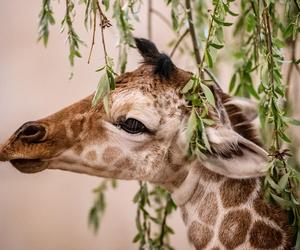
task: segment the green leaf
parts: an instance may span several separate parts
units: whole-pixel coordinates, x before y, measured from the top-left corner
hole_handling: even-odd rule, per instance
[[[207,51],[206,49],[205,54],[205,60],[207,64],[208,67],[211,68],[213,67],[213,63],[212,58],[208,49]]]
[[[282,191],[283,190],[286,188],[286,187],[288,183],[290,175],[291,174],[287,173],[283,175],[280,179],[278,183],[278,184]]]
[[[265,181],[275,190],[279,193],[281,190],[280,186],[269,176],[266,176]]]
[[[194,86],[194,80],[192,77],[183,88],[181,91],[182,94],[185,94],[189,92]]]
[[[205,129],[204,125],[202,121],[202,119],[199,119],[200,124],[202,132],[202,139],[204,143],[205,148],[211,153],[212,153],[209,141],[208,140],[208,139]]]
[[[206,98],[209,104],[213,106],[214,108],[216,107],[214,95],[213,94],[209,87],[208,88],[205,84],[201,84],[201,87]]]
[[[249,83],[250,84],[246,84],[246,87],[250,94],[258,100],[260,100],[260,98],[258,94],[254,88],[253,84]]]
[[[139,233],[134,237],[133,242],[134,243],[135,243],[139,241],[141,237],[140,233]]]
[[[188,118],[187,128],[186,132],[188,141],[190,141],[194,134],[194,132],[197,126],[197,119],[196,114],[194,109],[192,109],[189,119]]]
[[[256,18],[254,14],[253,13],[249,13],[249,15],[247,17],[246,22],[247,26],[246,27],[248,32],[252,32],[253,31],[256,24]]]
[[[283,198],[276,195],[272,193],[271,192],[271,196],[276,203],[282,207],[282,208],[287,209],[294,206],[294,204],[290,201],[283,199]]]
[[[106,12],[109,8],[109,6],[110,0],[102,0],[102,4],[105,6],[105,10]]]
[[[209,126],[211,126],[215,124],[215,121],[214,121],[210,119],[202,118],[203,123]]]
[[[291,143],[291,141],[289,137],[285,134],[283,133],[279,133],[280,138],[286,142],[289,143]]]
[[[213,20],[218,24],[224,26],[230,26],[234,23],[225,22],[221,20],[214,16],[213,15]]]
[[[296,126],[300,126],[300,120],[293,118],[289,117],[285,117],[284,115],[283,120],[288,123]]]
[[[224,45],[214,43],[210,43],[209,46],[211,46],[217,49],[220,49],[224,47]]]
[[[293,32],[293,23],[290,23],[285,30],[283,34],[284,36],[284,38],[290,38],[288,37],[292,36]]]
[[[100,99],[104,98],[109,92],[109,82],[106,72],[100,79],[97,89],[92,101],[92,106],[95,107],[98,103]]]
[[[234,90],[236,81],[236,74],[237,76],[236,72],[235,75],[234,73],[230,81],[229,87],[229,91],[230,93]]]

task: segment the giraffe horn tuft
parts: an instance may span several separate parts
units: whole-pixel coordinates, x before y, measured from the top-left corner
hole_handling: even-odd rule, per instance
[[[135,42],[138,50],[144,60],[143,63],[145,64],[152,65],[154,66],[153,70],[154,74],[157,74],[168,79],[169,79],[171,75],[174,71],[176,68],[171,59],[168,55],[159,52],[155,44],[149,40],[141,38],[135,38]]]

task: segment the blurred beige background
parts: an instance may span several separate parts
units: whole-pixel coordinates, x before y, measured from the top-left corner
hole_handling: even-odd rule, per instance
[[[135,225],[135,216],[136,208],[132,201],[133,196],[138,188],[135,181],[120,181],[118,189],[107,192],[108,206],[98,234],[94,234],[88,227],[87,218],[89,209],[93,201],[92,189],[98,185],[100,178],[60,171],[46,171],[32,175],[21,174],[7,163],[0,163],[0,250],[84,250],[88,249],[115,250],[138,249],[137,245],[133,244],[132,240],[136,232]],[[60,34],[59,24],[64,12],[64,2],[53,1],[57,26],[51,28],[49,43],[46,50],[41,43],[37,43],[37,28],[38,16],[42,0],[20,1],[12,0],[0,2],[0,128],[0,142],[2,143],[21,125],[26,121],[38,119],[52,113],[69,104],[88,95],[95,90],[100,75],[94,70],[103,64],[103,54],[100,46],[96,45],[94,51],[91,64],[87,64],[89,46],[82,48],[83,58],[75,63],[73,80],[68,80],[71,71],[67,57],[68,47],[65,41],[66,34]],[[178,249],[192,249],[187,240],[184,226],[178,211],[170,218],[170,223],[175,229],[176,234],[172,238],[173,245]],[[153,38],[159,47],[170,51],[163,46],[174,36],[163,23],[158,23],[158,19],[154,16],[154,27],[156,31]],[[83,6],[77,10],[78,21],[76,28],[85,42],[90,45],[92,33],[85,30],[82,21]],[[108,50],[117,59],[117,33],[115,29],[106,30]],[[141,59],[135,51],[130,51],[128,69],[134,69]],[[134,34],[141,37],[147,37],[145,20],[141,20]],[[164,1],[155,1],[156,7],[163,11]],[[145,5],[141,11],[145,12]]]

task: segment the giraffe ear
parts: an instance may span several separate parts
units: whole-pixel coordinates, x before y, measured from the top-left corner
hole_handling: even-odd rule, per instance
[[[248,98],[246,98],[234,96],[235,97],[230,97],[224,104],[225,108],[228,107],[230,107],[228,109],[232,111],[230,112],[241,112],[244,114],[245,114],[247,120],[251,122],[255,120],[258,116],[258,103]],[[234,109],[234,107],[238,108],[239,109]]]
[[[212,154],[208,156],[204,164],[210,170],[225,176],[232,178],[246,178],[262,176],[265,174],[267,164],[269,159],[268,154],[265,150],[256,144],[242,136],[229,127],[221,126],[222,127],[215,128],[211,127],[207,128],[207,133],[212,149]]]

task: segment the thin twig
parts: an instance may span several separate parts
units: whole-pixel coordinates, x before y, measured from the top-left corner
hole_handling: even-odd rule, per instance
[[[90,62],[92,53],[95,42],[96,25],[96,11],[94,11],[94,14],[93,27],[92,43],[90,49],[88,60],[88,65]]]
[[[164,243],[163,241],[164,239],[165,232],[166,222],[168,214],[168,209],[169,203],[171,203],[172,202],[170,197],[168,197],[167,203],[166,203],[164,211],[163,218],[161,225],[161,230],[159,238],[159,247],[162,247]]]
[[[148,17],[147,15],[148,19],[147,23],[148,39],[150,39],[151,41],[152,37],[152,0],[148,0],[148,9],[147,13]]]
[[[298,11],[299,13],[300,11],[300,7],[298,1],[299,0],[294,0],[294,2]]]
[[[180,37],[177,41],[170,54],[170,57],[172,57],[176,51],[176,50],[179,46],[180,44],[188,33],[189,33],[189,29],[186,29],[185,31]]]
[[[214,18],[216,14],[219,4],[220,0],[218,0],[218,1],[214,9],[214,12],[213,12],[209,27],[208,31],[208,35],[205,43],[205,46],[202,57],[199,67],[199,69],[202,73],[204,60],[205,58],[205,54],[208,48],[208,45],[210,41],[213,29]]]
[[[270,23],[270,19],[268,9],[268,7],[265,1],[266,0],[263,0],[264,7],[263,14],[263,19],[265,30],[267,51],[268,55],[268,64],[269,76],[272,90],[273,89],[275,89],[274,80],[274,66],[273,51],[272,32]],[[280,149],[279,139],[279,135],[277,130],[276,121],[275,119],[274,124],[274,137],[276,150]]]
[[[274,67],[273,56],[273,49],[272,51],[273,46],[272,37],[272,33],[270,23],[269,15],[266,3],[267,2],[263,1],[264,5],[263,18],[265,28],[266,38],[266,43],[269,55],[270,60],[268,60],[268,61],[270,68],[270,72],[272,72],[270,75],[271,84],[274,85],[274,78],[273,71]]]
[[[195,29],[194,25],[192,12],[191,5],[191,1],[189,0],[185,0],[185,4],[188,18],[188,22],[190,33],[191,38],[193,46],[194,54],[195,52],[195,57],[197,65],[198,71],[199,69],[199,74],[202,75],[202,73],[199,67],[199,66],[201,63],[201,56],[197,40]]]
[[[100,17],[100,23],[101,33],[101,37],[103,48],[104,53],[105,57],[105,62],[106,66],[108,63],[108,59],[107,61],[108,55],[106,48],[105,40],[104,35],[104,29],[106,26],[105,21],[107,20],[104,14],[103,13],[98,0],[96,2]]]
[[[208,69],[204,67],[203,70],[211,79],[216,85],[221,91],[221,89],[220,84],[216,76]]]
[[[297,36],[296,34],[296,38],[293,42],[292,40],[291,49],[291,61],[292,61],[289,66],[287,74],[286,89],[286,94],[285,92],[286,100],[289,100],[289,93],[291,78],[294,66],[295,66],[296,56]]]
[[[204,60],[205,50],[207,49],[208,39],[209,39],[211,35],[213,19],[212,20],[210,24],[209,30],[209,34],[207,38],[206,44],[202,59],[201,58],[201,54],[199,49],[195,31],[191,9],[191,7],[190,0],[186,0],[186,8],[188,16],[188,21],[191,39],[192,41],[195,56],[199,73],[202,79],[204,78],[203,71],[205,71],[213,81],[218,89],[220,90],[218,91],[222,91],[217,79],[207,68],[202,69]],[[215,8],[213,15],[214,16],[216,12],[217,7],[219,3],[219,1],[217,5]]]

